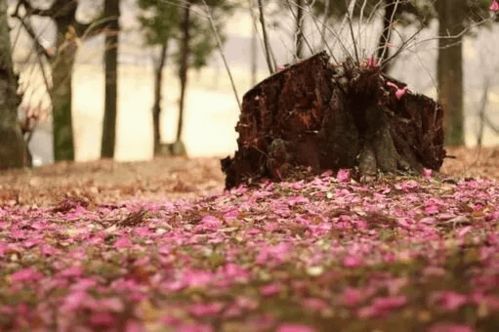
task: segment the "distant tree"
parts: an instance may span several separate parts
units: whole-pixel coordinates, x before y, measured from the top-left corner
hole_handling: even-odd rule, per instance
[[[438,95],[439,102],[441,103],[446,111],[444,124],[446,132],[446,142],[451,145],[460,145],[464,144],[464,125],[463,104],[464,100],[463,87],[463,62],[462,47],[464,24],[464,20],[466,9],[464,4],[460,1],[444,0],[437,0],[436,5],[439,23],[439,49],[437,65]]]
[[[489,17],[488,8],[490,4],[490,0],[473,0],[465,1],[437,0],[434,4],[437,14],[437,18],[439,22],[439,49],[437,65],[438,95],[438,100],[443,106],[445,111],[444,124],[446,135],[446,144],[456,146],[465,144],[464,125],[464,91],[463,84],[464,80],[463,73],[463,39],[472,29],[473,25],[482,22]]]
[[[185,147],[182,141],[183,122],[185,102],[185,97],[187,85],[189,62],[189,58],[191,55],[191,37],[192,33],[191,28],[192,21],[191,14],[192,3],[187,2],[183,10],[180,26],[180,30],[181,36],[179,48],[180,49],[179,58],[179,74],[180,86],[179,109],[176,140],[174,143],[175,154],[185,154]]]
[[[105,28],[105,47],[104,54],[105,76],[105,102],[103,128],[101,146],[101,158],[114,158],[116,135],[116,126],[118,95],[118,60],[119,38],[120,24],[119,26],[120,10],[120,0],[105,0],[103,16],[106,21]]]
[[[179,52],[177,55],[177,60],[180,85],[179,112],[176,140],[173,146],[173,150],[174,154],[185,154],[185,149],[182,139],[184,110],[185,106],[185,99],[188,81],[188,72],[190,68],[199,69],[206,65],[208,58],[217,47],[217,42],[210,26],[210,21],[204,15],[211,15],[211,19],[216,27],[223,42],[224,38],[222,31],[223,23],[231,13],[235,6],[233,2],[229,0],[187,0],[181,10],[179,26],[180,25],[179,39],[178,43],[179,47]],[[205,5],[209,6],[210,12],[208,13],[204,12]],[[199,15],[200,11],[203,15]]]
[[[93,35],[99,30],[90,23],[83,23],[78,20],[76,14],[79,2],[75,0],[54,0],[47,6],[35,6],[34,3],[39,4],[40,2],[25,0],[18,0],[13,16],[19,20],[33,41],[36,49],[50,63],[52,81],[49,91],[52,104],[53,140],[54,159],[58,161],[63,160],[74,160],[74,145],[72,115],[72,73],[80,37]],[[53,20],[56,30],[56,39],[54,47],[46,48],[40,40],[40,36],[29,21],[34,16],[48,17]],[[92,25],[95,29],[88,33]],[[20,8],[24,8],[23,15]]]
[[[210,22],[206,16],[204,2],[200,0],[184,0],[182,7],[175,3],[152,0],[139,0],[139,6],[144,10],[139,18],[143,26],[147,44],[160,47],[158,60],[155,66],[155,94],[153,110],[154,148],[156,155],[161,151],[161,142],[160,123],[163,74],[163,69],[167,64],[168,50],[172,42],[176,43],[176,51],[172,54],[177,68],[180,85],[179,107],[176,138],[171,148],[171,152],[175,155],[185,154],[185,148],[181,138],[183,131],[185,102],[188,83],[188,73],[190,68],[199,69],[206,65],[208,58],[217,47],[216,39],[211,32]],[[230,1],[224,0],[207,0],[206,4],[210,7],[213,21],[218,28],[222,27],[222,22],[235,6]]]
[[[17,117],[17,110],[20,100],[17,94],[17,78],[14,73],[11,52],[9,29],[7,18],[7,4],[6,0],[0,0],[0,169],[22,167],[27,164],[27,159],[26,148]]]
[[[157,155],[161,153],[161,129],[160,122],[162,110],[161,101],[162,103],[162,94],[164,77],[163,72],[168,60],[168,53],[170,44],[178,36],[179,12],[178,7],[171,3],[154,0],[138,0],[139,7],[143,10],[140,15],[139,19],[144,30],[147,45],[158,47],[159,51],[154,66],[154,101],[152,110],[153,128],[154,154]]]

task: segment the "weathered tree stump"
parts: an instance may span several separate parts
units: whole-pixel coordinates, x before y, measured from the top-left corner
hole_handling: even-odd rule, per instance
[[[343,168],[355,168],[361,177],[371,177],[381,173],[420,173],[423,168],[439,170],[445,156],[443,145],[444,136],[442,127],[443,111],[437,103],[425,96],[411,93],[404,84],[382,74],[378,67],[369,64],[358,66],[349,60],[338,66],[331,65],[327,54],[323,52],[275,74],[258,84],[244,96],[242,110],[236,130],[239,134],[238,147],[234,157],[222,160],[222,168],[226,175],[226,188],[264,178],[277,181],[285,179],[293,170],[304,166],[315,174],[328,170],[337,170]]]

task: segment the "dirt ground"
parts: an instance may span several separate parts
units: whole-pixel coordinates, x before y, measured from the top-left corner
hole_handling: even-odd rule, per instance
[[[108,160],[78,163],[60,163],[32,169],[9,171],[0,175],[0,204],[8,204],[35,205],[39,206],[56,204],[67,196],[84,198],[95,203],[112,202],[137,198],[143,199],[191,197],[198,196],[216,190],[220,191],[223,187],[223,176],[217,159],[202,159],[168,158],[145,162],[127,162],[121,163]]]
[[[144,200],[186,198],[196,197],[212,192],[219,192],[223,190],[224,175],[221,171],[219,159],[213,158],[200,158],[196,159],[178,158],[168,158],[145,162],[135,162],[119,163],[108,160],[78,163],[60,163],[32,169],[10,171],[0,174],[0,205],[24,205],[43,206],[56,204],[66,197],[78,197],[93,203],[107,203],[138,198]],[[499,147],[492,148],[472,149],[460,148],[447,150],[451,158],[446,159],[441,173],[450,177],[486,177],[499,179]]]

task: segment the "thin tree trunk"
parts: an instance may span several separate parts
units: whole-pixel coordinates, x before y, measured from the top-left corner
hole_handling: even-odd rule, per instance
[[[189,27],[190,23],[191,6],[189,2],[185,7],[184,11],[184,15],[181,26],[182,33],[181,50],[181,56],[179,69],[180,87],[179,112],[176,141],[179,142],[181,141],[183,126],[183,121],[185,101],[185,96],[187,84],[187,80],[188,64],[190,53],[190,49],[189,45],[190,41],[190,31]]]
[[[437,7],[439,22],[439,49],[437,67],[438,89],[438,99],[444,110],[444,125],[446,137],[445,138],[446,144],[456,146],[464,144],[463,84],[463,74],[462,35],[459,35],[463,29],[464,8],[462,3],[454,0],[437,0]]]
[[[160,55],[158,63],[155,69],[154,101],[153,110],[152,109],[153,117],[153,127],[154,149],[154,155],[158,155],[160,151],[161,142],[161,138],[160,119],[162,108],[161,109],[162,93],[163,71],[166,63],[168,47],[168,39],[165,39],[161,47]]]
[[[251,57],[251,86],[255,86],[257,79],[257,74],[258,64],[257,59],[258,61],[257,54],[257,36],[258,32],[256,28],[256,25],[253,24],[252,28],[251,45],[250,55]]]
[[[116,133],[117,104],[118,94],[118,60],[119,34],[120,0],[106,0],[104,7],[104,16],[110,20],[106,30],[104,59],[105,61],[105,105],[102,137],[101,150],[101,158],[113,158],[115,149]]]
[[[483,138],[485,126],[486,111],[488,102],[490,83],[489,79],[487,78],[484,85],[483,92],[481,100],[481,104],[479,110],[479,126],[477,136],[477,146],[481,147],[482,145]]]
[[[259,16],[260,23],[262,28],[262,32],[265,51],[266,60],[270,75],[271,74],[273,74],[275,70],[273,62],[271,53],[270,44],[268,38],[265,20],[264,9],[263,5],[262,0],[258,0]]]
[[[385,10],[383,20],[383,29],[380,35],[378,45],[377,54],[377,58],[379,63],[383,63],[390,57],[389,46],[391,39],[391,20],[394,14],[396,7],[395,2],[390,0],[385,0]],[[383,72],[387,73],[390,69],[390,64],[386,63],[383,67]]]
[[[325,5],[324,14],[321,30],[321,49],[325,49],[327,47],[326,34],[327,23],[329,18],[330,12],[330,4],[331,6],[330,0],[327,0]]]
[[[302,58],[303,54],[304,35],[303,28],[304,30],[303,24],[304,26],[304,0],[297,0],[296,3],[296,19],[295,36],[296,40],[295,49],[295,57],[298,59]]]
[[[50,92],[52,103],[53,137],[53,141],[54,161],[60,161],[66,160],[70,161],[74,160],[74,145],[72,115],[72,74],[77,48],[76,41],[65,37],[69,27],[64,20],[56,21],[58,34],[56,46],[57,44],[58,53],[51,63],[52,71],[52,85]]]
[[[11,57],[11,52],[9,30],[7,19],[7,4],[5,0],[0,0],[0,169],[20,167],[27,165],[27,157],[25,144],[17,119],[17,109],[20,99],[17,93],[17,79],[13,71],[13,65]]]

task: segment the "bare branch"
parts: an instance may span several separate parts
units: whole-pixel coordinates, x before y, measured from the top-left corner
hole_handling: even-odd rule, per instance
[[[274,70],[273,65],[271,61],[270,48],[265,22],[265,18],[263,8],[262,0],[258,0],[259,17],[262,28],[262,32],[264,41],[264,45],[266,58],[267,63],[270,74],[273,74],[275,69]]]
[[[354,33],[353,28],[352,17],[354,9],[356,4],[356,0],[351,0],[349,7],[347,11],[347,15],[348,25],[353,45],[355,57],[358,65],[359,63],[360,65],[360,60],[358,51],[358,47],[356,39]]]
[[[379,59],[382,62],[385,57],[387,51],[388,53],[388,48],[392,33],[394,20],[400,3],[400,0],[396,0],[395,4],[393,4],[393,2],[389,3],[385,8],[386,11],[388,11],[390,6],[394,6],[392,10],[391,16],[388,23],[387,28],[388,29],[386,39],[385,37],[383,48],[380,56]],[[387,63],[386,61],[385,64]]]
[[[202,0],[203,3],[206,9],[208,18],[216,40],[218,48],[224,64],[226,70],[228,74],[235,97],[240,110],[241,111],[242,111],[242,107],[234,80],[231,71],[224,53],[221,39],[219,35],[215,24],[213,20],[213,15],[212,17],[211,11],[205,0]]]
[[[52,56],[48,51],[42,44],[39,39],[39,37],[34,30],[30,22],[25,20],[25,18],[20,16],[19,12],[20,6],[21,1],[16,7],[15,11],[14,12],[11,16],[17,19],[33,41],[35,48],[37,52],[43,54],[47,59],[51,59],[53,57]]]

